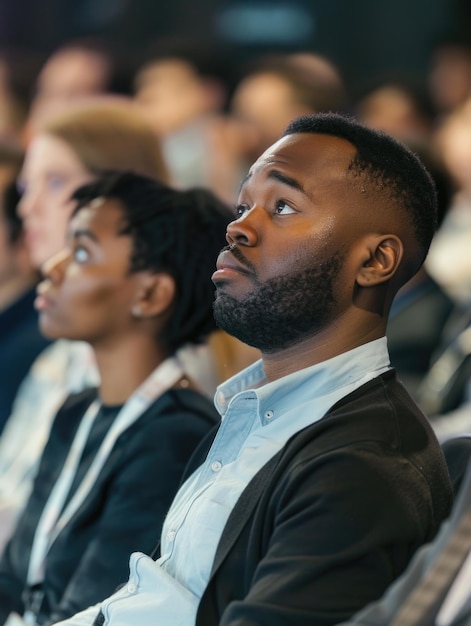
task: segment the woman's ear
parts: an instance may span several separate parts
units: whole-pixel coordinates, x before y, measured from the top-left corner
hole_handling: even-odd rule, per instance
[[[165,313],[170,310],[173,305],[176,293],[176,286],[174,278],[170,275],[166,273],[159,273],[141,272],[138,277],[135,302],[132,304],[131,312],[134,317],[145,318],[149,318],[156,317]]]
[[[364,256],[364,261],[357,274],[356,282],[360,286],[365,287],[369,287],[381,284],[393,278],[397,273],[404,254],[404,247],[402,242],[398,236],[390,234],[386,235],[371,235],[367,237]]]

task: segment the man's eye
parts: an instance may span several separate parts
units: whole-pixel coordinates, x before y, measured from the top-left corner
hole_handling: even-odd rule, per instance
[[[77,246],[74,250],[73,255],[75,261],[80,264],[87,262],[90,256],[88,252],[85,248],[81,246]]]
[[[277,202],[276,209],[276,213],[279,215],[284,215],[296,213],[296,212],[290,205],[285,202],[281,200]]]
[[[237,205],[235,208],[235,214],[236,218],[239,218],[250,209],[249,208],[247,205],[244,205],[240,204],[242,205]]]

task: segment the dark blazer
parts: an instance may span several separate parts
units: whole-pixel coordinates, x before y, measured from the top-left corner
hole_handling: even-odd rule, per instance
[[[343,626],[388,626],[398,610],[402,606],[409,595],[422,580],[433,565],[459,524],[463,516],[471,510],[471,463],[468,469],[451,516],[443,525],[438,536],[433,542],[419,550],[407,570],[389,590],[380,601],[373,603]],[[449,626],[471,626],[471,586],[466,600]],[[417,622],[417,626],[429,626],[432,622],[427,614],[427,620],[423,622]],[[432,609],[435,615],[439,611],[440,603]]]
[[[418,546],[432,539],[451,506],[452,492],[445,462],[440,448],[427,420],[398,381],[393,371],[366,384],[337,403],[323,419],[295,435],[249,484],[231,513],[218,546],[210,580],[199,607],[196,626],[327,626],[342,621],[382,594],[386,588],[404,569]],[[204,460],[208,447],[206,442],[197,451],[188,469],[188,474]]]
[[[210,401],[192,390],[174,388],[161,395],[118,440],[88,497],[52,545],[47,557],[44,586],[46,597],[38,623],[53,623],[70,616],[110,595],[119,583],[127,577],[129,556],[134,551],[150,551],[160,533],[164,518],[180,482],[186,463],[197,445],[218,420],[219,416]],[[34,531],[51,489],[60,471],[81,418],[89,404],[96,396],[96,390],[88,390],[70,397],[56,416],[48,442],[43,453],[31,496],[0,562],[0,623],[4,622],[11,609],[23,613],[22,594],[25,584]]]
[[[32,288],[6,309],[0,312],[0,434],[11,413],[14,400],[19,387],[37,356],[52,342],[40,334],[38,322],[38,314],[34,307],[34,300],[36,296],[36,289]]]

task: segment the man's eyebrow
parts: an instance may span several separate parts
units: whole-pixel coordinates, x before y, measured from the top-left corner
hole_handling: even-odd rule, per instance
[[[283,173],[276,169],[272,169],[268,175],[269,178],[277,180],[282,183],[290,187],[299,191],[305,195],[308,196],[307,192],[301,184],[295,179]]]
[[[309,197],[309,195],[302,185],[295,179],[287,175],[276,169],[273,169],[269,172],[268,177],[277,180],[282,183],[288,186],[301,192],[307,197]],[[252,176],[252,172],[250,170],[241,182],[239,190],[240,191],[244,185]]]

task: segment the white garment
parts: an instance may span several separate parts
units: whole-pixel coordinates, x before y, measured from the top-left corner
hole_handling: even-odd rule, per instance
[[[10,416],[0,439],[0,551],[10,535],[18,514],[29,497],[38,462],[48,437],[52,422],[57,412],[69,394],[98,384],[98,376],[91,347],[86,343],[61,340],[55,342],[39,355],[20,387]]]

